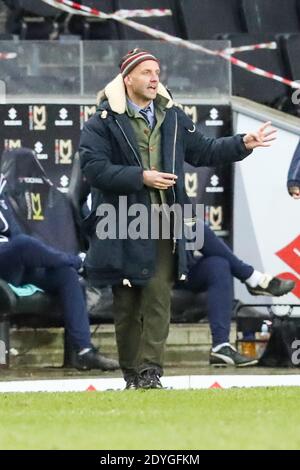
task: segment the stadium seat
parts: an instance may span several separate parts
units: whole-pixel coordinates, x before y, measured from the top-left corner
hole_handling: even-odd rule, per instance
[[[5,150],[2,155],[1,162],[1,172],[7,180],[6,191],[10,198],[15,212],[24,232],[41,239],[51,246],[64,251],[75,254],[79,252],[80,248],[76,233],[75,224],[73,218],[73,213],[68,200],[64,194],[57,190],[46,174],[35,154],[31,149],[23,148],[9,150]]]
[[[65,13],[38,0],[17,0],[13,2],[6,2],[10,10],[7,18],[6,27],[6,31],[11,34],[15,34],[19,35],[21,39],[40,40],[53,39],[57,39],[63,26],[62,22],[66,15]]]
[[[179,0],[180,14],[185,32],[185,37],[188,39],[214,39],[218,34],[233,33],[240,33],[245,31],[240,12],[240,4],[239,0]]]
[[[253,34],[258,33],[273,33],[300,32],[300,21],[297,12],[297,7],[296,0],[242,0],[243,11],[248,32]]]
[[[1,160],[1,170],[7,181],[5,190],[23,232],[41,239],[48,244],[67,252],[78,253],[80,248],[76,236],[76,232],[72,217],[72,212],[67,200],[64,195],[54,188],[34,154],[30,149],[20,148],[9,151],[4,151]],[[9,345],[9,330],[10,326],[42,327],[63,326],[60,308],[56,299],[47,294],[38,292],[31,296],[25,297],[17,297],[5,281],[0,280],[0,331],[2,335],[0,339]],[[9,353],[7,353],[7,362],[9,365]],[[70,352],[66,349],[66,354],[70,356]],[[67,337],[64,344],[68,344]],[[9,351],[8,345],[5,350]],[[31,215],[35,213],[36,217]]]
[[[205,292],[201,292],[199,293],[184,289],[173,289],[171,293],[171,323],[196,323],[203,319],[207,317],[207,296]]]
[[[0,366],[9,367],[10,361],[10,327],[15,326],[19,327],[23,326],[35,328],[63,326],[61,313],[56,299],[45,293],[37,292],[30,296],[22,297],[18,297],[4,280],[0,278],[0,344],[4,345],[6,354],[4,358],[0,354]]]
[[[4,151],[1,160],[1,171],[7,179],[6,192],[21,228],[25,233],[38,238],[50,245],[70,253],[78,253],[82,248],[79,241],[73,216],[73,210],[68,199],[53,186],[40,163],[30,149],[21,148],[8,151]],[[4,280],[0,279],[0,341],[4,342],[7,352],[6,356],[7,366],[9,365],[9,334],[11,326],[38,328],[63,327],[61,310],[56,298],[45,293],[38,292],[29,297],[18,297]],[[86,289],[88,310],[91,325],[106,322],[112,322],[112,293],[109,287],[99,290],[91,287]],[[67,334],[65,334],[65,347],[64,366],[67,367],[71,362],[72,350],[69,343]],[[39,220],[34,220],[30,215],[35,212]],[[35,195],[34,201],[30,196]]]
[[[283,48],[284,53],[287,65],[288,65],[290,74],[293,80],[300,80],[300,65],[299,61],[300,53],[300,34],[294,34],[282,38]]]
[[[86,17],[78,15],[73,15],[68,21],[68,30],[73,34],[80,35],[82,39],[91,40],[118,39],[117,24],[112,20],[102,20],[95,17]],[[112,13],[114,10],[114,4],[113,0],[85,0],[77,2],[86,6],[94,8],[105,13]]]
[[[21,40],[38,40],[57,39],[59,35],[59,25],[54,19],[35,16],[24,16],[21,20],[19,34]]]
[[[11,7],[9,8],[20,9],[42,17],[53,17],[57,16],[60,12],[57,8],[51,6],[39,0],[9,0],[5,2]]]
[[[175,13],[171,16],[143,18],[133,18],[137,23],[144,24],[155,29],[160,30],[169,34],[174,35],[181,36],[181,33],[178,29],[177,19],[174,1],[172,0],[115,0],[116,10],[123,9],[138,9],[161,8],[170,9]],[[145,39],[152,39],[150,36],[118,23],[119,35],[120,39],[134,40]]]
[[[239,67],[232,65],[232,91],[233,95],[244,97],[257,102],[281,109],[281,107],[285,101],[290,91],[288,87],[283,84],[276,81],[253,74]],[[257,50],[237,53],[233,55],[245,62],[260,68],[288,78],[288,71],[284,65],[281,53],[280,47],[276,50]],[[223,38],[230,39],[233,47],[238,47],[244,45],[256,44],[266,42],[274,41],[276,37],[268,35],[228,35]]]

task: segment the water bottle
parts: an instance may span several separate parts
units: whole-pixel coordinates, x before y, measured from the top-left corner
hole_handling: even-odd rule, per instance
[[[267,321],[264,321],[261,326],[261,330],[258,339],[259,339],[258,346],[258,357],[261,357],[265,350],[270,337],[270,333],[269,329],[271,322]]]

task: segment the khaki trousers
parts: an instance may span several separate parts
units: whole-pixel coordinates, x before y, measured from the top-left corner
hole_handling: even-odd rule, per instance
[[[113,287],[114,301],[114,312],[116,336],[119,356],[119,361],[125,377],[155,367],[162,373],[165,346],[169,330],[171,291],[174,280],[174,259],[170,240],[158,240],[157,268],[154,276],[145,287]]]

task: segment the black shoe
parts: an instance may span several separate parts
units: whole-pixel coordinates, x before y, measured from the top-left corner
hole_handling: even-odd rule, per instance
[[[76,354],[73,366],[79,370],[83,370],[100,369],[104,371],[115,370],[119,368],[119,364],[116,360],[108,358],[99,353],[98,349],[93,348],[84,354],[80,355],[81,354]]]
[[[162,389],[163,387],[160,381],[160,375],[156,369],[147,369],[140,374],[138,381],[138,388],[147,389]]]
[[[125,390],[134,390],[139,388],[138,377],[137,375],[133,376],[132,376],[125,378],[126,383]]]
[[[295,286],[295,282],[291,280],[284,280],[277,277],[273,277],[266,275],[260,284],[255,287],[251,287],[246,284],[247,289],[250,294],[254,295],[273,296],[278,297],[286,294],[293,290]]]
[[[244,367],[253,366],[257,364],[258,360],[244,356],[239,353],[230,345],[225,345],[216,352],[211,351],[210,354],[209,361],[210,365],[217,366],[226,366],[230,365],[238,367]]]

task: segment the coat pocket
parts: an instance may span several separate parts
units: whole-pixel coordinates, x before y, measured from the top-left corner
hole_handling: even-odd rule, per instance
[[[115,239],[99,239],[95,232],[90,240],[90,244],[88,252],[85,261],[85,265],[87,269],[91,270],[95,270],[100,272],[107,273],[121,274],[123,271],[123,240]]]

